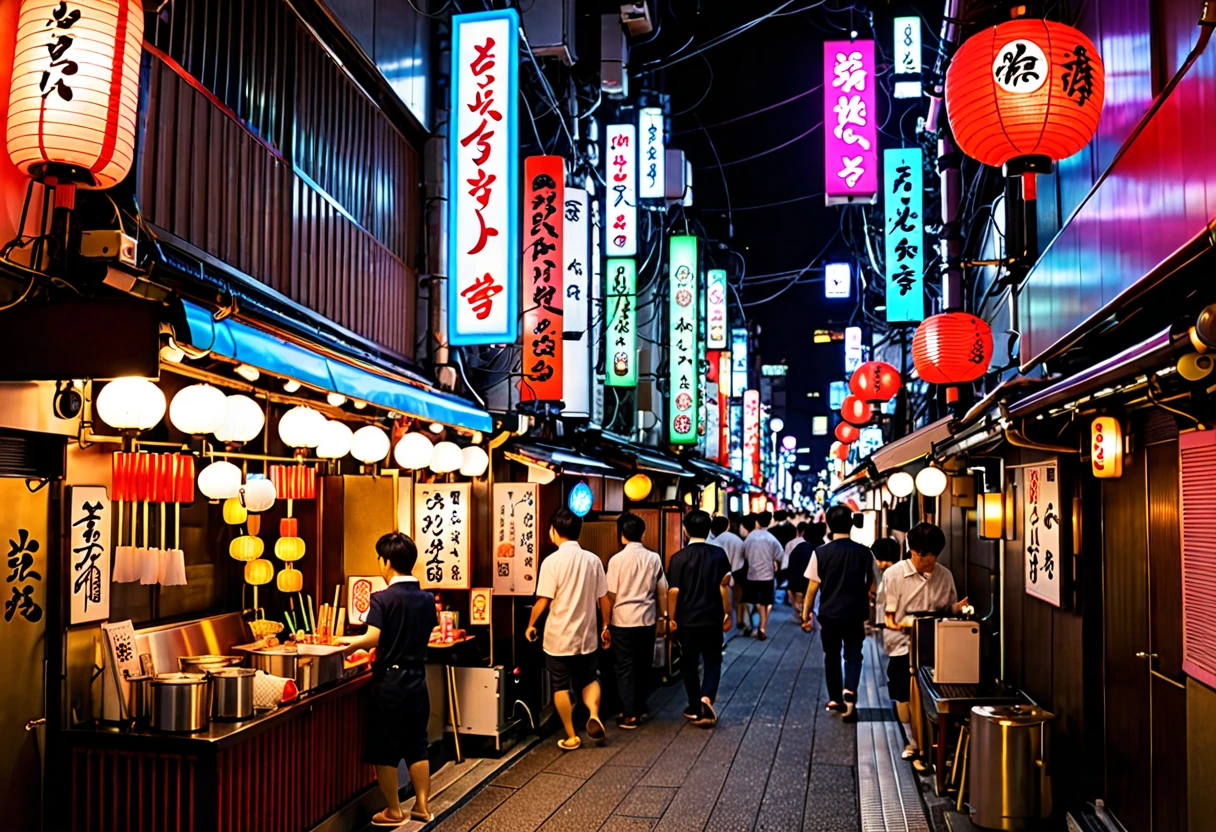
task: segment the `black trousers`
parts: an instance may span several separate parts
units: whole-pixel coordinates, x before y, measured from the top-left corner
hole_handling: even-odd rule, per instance
[[[708,697],[711,702],[715,700],[721,677],[723,638],[722,627],[718,626],[707,626],[679,627],[676,632],[681,652],[681,671],[690,707],[699,707],[700,697]],[[700,678],[698,672],[699,660],[704,660],[704,676]]]
[[[636,627],[620,627],[613,625],[610,629],[619,693],[625,717],[637,717],[646,711],[646,705],[650,690],[650,683],[656,633],[655,625]]]
[[[830,700],[839,703],[843,701],[843,689],[857,693],[862,667],[862,650],[865,634],[864,619],[850,620],[827,619],[820,617],[821,636],[825,657],[825,680]],[[844,676],[842,680],[841,651],[844,655]]]

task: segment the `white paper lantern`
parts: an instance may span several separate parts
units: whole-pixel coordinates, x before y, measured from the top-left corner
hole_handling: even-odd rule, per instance
[[[943,493],[948,484],[948,477],[941,469],[934,466],[927,466],[917,473],[914,481],[917,490],[922,494],[929,497],[937,497]]]
[[[409,470],[414,470],[427,467],[431,463],[434,452],[434,445],[428,437],[420,433],[412,432],[404,435],[398,442],[394,451],[394,459],[401,468]]]
[[[315,453],[319,458],[328,459],[340,459],[350,453],[352,446],[353,434],[350,428],[342,422],[335,420],[327,420],[321,442],[317,446]]]
[[[226,461],[214,461],[200,472],[198,480],[199,491],[210,500],[221,500],[240,496],[242,474],[240,469],[235,465]]]
[[[315,448],[319,445],[324,433],[327,420],[321,413],[307,406],[296,406],[284,413],[279,422],[278,429],[279,435],[284,444],[293,448]]]
[[[371,464],[383,461],[388,455],[391,443],[387,434],[381,429],[373,425],[367,425],[354,432],[350,451],[354,458],[366,464]]]
[[[247,511],[255,513],[265,512],[274,506],[277,496],[277,492],[273,482],[263,475],[254,474],[249,476],[241,491],[241,498]]]
[[[194,436],[200,436],[213,433],[223,427],[227,414],[226,394],[214,386],[204,383],[186,386],[174,396],[169,408],[169,420],[174,427],[183,433]]]
[[[909,496],[914,490],[915,484],[912,476],[906,472],[902,471],[898,471],[890,475],[886,484],[889,491],[897,498],[901,498]]]
[[[104,422],[120,430],[146,430],[156,425],[164,417],[166,406],[164,393],[155,383],[143,378],[128,377],[113,380],[102,389],[96,400],[96,411]]]
[[[258,436],[264,427],[265,416],[261,407],[250,397],[238,394],[226,396],[225,403],[225,418],[223,424],[212,433],[217,442],[239,444],[251,441]]]
[[[463,462],[463,456],[459,447],[454,443],[445,441],[435,445],[430,467],[433,472],[441,474],[456,471],[460,468]]]
[[[462,463],[458,472],[463,476],[475,478],[484,474],[488,467],[489,461],[488,454],[480,446],[469,446],[462,449]]]

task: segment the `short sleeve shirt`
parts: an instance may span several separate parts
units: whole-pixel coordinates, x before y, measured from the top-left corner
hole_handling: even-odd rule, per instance
[[[784,552],[782,544],[768,531],[764,529],[757,529],[744,540],[744,554],[748,567],[748,580],[753,581],[774,580],[774,564],[782,559]]]
[[[668,580],[671,588],[679,590],[676,603],[676,622],[681,627],[721,626],[724,616],[724,611],[720,588],[724,579],[730,574],[730,563],[724,550],[717,545],[705,543],[691,543],[673,556],[669,567]]]
[[[567,541],[542,561],[537,582],[537,596],[551,599],[548,616],[544,631],[543,648],[546,653],[556,656],[585,655],[595,653],[599,646],[596,611],[598,600],[608,592],[605,572],[599,557],[583,548],[575,541]]]
[[[607,568],[607,591],[615,596],[612,612],[612,624],[618,627],[637,627],[652,626],[657,622],[658,594],[666,592],[668,587],[661,560],[657,554],[645,548],[641,543],[632,542],[609,560]]]
[[[711,541],[706,541],[722,548],[727,554],[732,572],[741,569],[745,564],[744,553],[744,540],[731,531],[726,531],[716,537]]]
[[[897,624],[918,613],[935,613],[951,607],[958,599],[953,577],[949,569],[939,563],[928,577],[917,572],[910,558],[890,566],[883,574],[882,586],[885,599],[885,612],[891,614]],[[890,656],[906,655],[910,648],[910,636],[901,630],[885,629],[884,634],[884,650]]]
[[[432,631],[437,624],[437,616],[433,594],[420,588],[418,580],[410,576],[398,577],[386,588],[371,595],[366,623],[379,629],[381,633],[376,652],[375,674],[381,674],[390,667],[419,667],[425,663],[428,642]]]

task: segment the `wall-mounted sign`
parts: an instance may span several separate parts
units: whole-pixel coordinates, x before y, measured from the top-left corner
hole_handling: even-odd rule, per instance
[[[602,203],[594,194],[594,181],[588,178],[589,215],[590,219],[589,235],[590,246],[591,288],[590,336],[591,340],[593,384],[591,399],[591,425],[602,426],[604,422],[605,389],[604,376],[600,374],[606,363],[604,357],[606,342],[601,336],[606,327],[605,287],[603,278],[602,241]]]
[[[702,450],[706,459],[717,460],[720,454],[720,442],[721,438],[720,425],[721,421],[719,404],[720,400],[718,383],[708,380],[704,386],[703,407],[703,436],[704,442]]]
[[[839,411],[843,404],[844,400],[849,394],[849,387],[847,382],[843,381],[835,381],[830,383],[829,388],[829,408],[833,411]]]
[[[719,394],[727,398],[731,397],[732,393],[732,356],[729,351],[724,350],[717,353],[718,361],[718,372]]]
[[[522,338],[521,400],[557,401],[563,399],[563,350],[564,256],[563,251],[565,162],[560,156],[534,156],[525,158],[524,169],[523,289],[524,319]]]
[[[835,299],[846,299],[850,297],[852,276],[849,263],[841,262],[827,263],[824,267],[825,277],[824,285],[826,298]]]
[[[851,376],[866,360],[868,349],[864,344],[862,331],[861,327],[847,327],[845,331],[844,366],[845,373]]]
[[[1124,444],[1120,420],[1113,417],[1101,416],[1095,418],[1091,424],[1091,442],[1090,455],[1092,472],[1095,478],[1118,478],[1122,477]]]
[[[449,341],[454,345],[515,343],[518,334],[520,245],[518,204],[517,71],[519,16],[513,9],[452,16],[452,46],[453,64],[450,111],[454,114],[449,143]]]
[[[494,531],[493,572],[493,591],[499,595],[530,595],[534,594],[538,565],[538,529],[537,520],[539,508],[538,484],[533,483],[495,483],[493,487],[492,522]]]
[[[729,407],[729,455],[731,469],[741,476],[744,476],[743,425],[743,407],[738,398]]]
[[[577,188],[565,188],[563,225],[564,277],[563,328],[563,398],[565,405],[563,413],[570,416],[590,416],[591,343],[593,339],[588,324],[589,320],[591,273],[589,258],[589,224],[587,191]]]
[[[744,391],[743,402],[743,443],[744,477],[750,482],[758,484],[760,480],[761,450],[760,445],[761,412],[759,391],[754,389]]]
[[[723,350],[727,348],[728,310],[727,312],[727,276],[725,270],[711,268],[707,275],[706,302],[706,347],[710,350]]]
[[[1059,496],[1058,467],[1054,462],[1046,465],[1023,468],[1023,507],[1025,552],[1024,577],[1026,593],[1058,607],[1061,605],[1061,576],[1064,567],[1061,546],[1062,509]]]
[[[748,333],[746,328],[736,328],[731,330],[731,396],[741,396],[748,386]]]
[[[812,416],[812,436],[825,436],[828,432],[828,417],[823,415]],[[798,449],[800,453],[804,449]]]
[[[470,537],[469,510],[470,484],[423,484],[415,485],[414,519],[415,523],[414,539],[418,549],[418,560],[413,572],[425,589],[466,589],[470,585],[469,562]]]
[[[874,44],[872,40],[828,41],[824,43],[824,70],[825,188],[827,204],[873,202],[878,186],[878,174],[874,63]]]
[[[788,375],[789,367],[787,364],[761,364],[761,376],[770,378],[777,377],[784,377]]]
[[[669,242],[668,373],[669,386],[667,403],[669,443],[679,445],[693,444],[697,441],[699,414],[698,381],[698,302],[697,237],[680,235],[671,237]]]
[[[607,258],[631,257],[637,254],[637,204],[636,191],[637,181],[636,130],[634,124],[614,124],[606,127],[605,178],[607,184],[606,197],[605,249]]]
[[[471,626],[490,626],[492,590],[488,588],[472,588],[470,592],[470,610],[468,622]]]
[[[894,52],[893,73],[898,76],[919,76],[922,70],[921,47],[921,19],[915,16],[893,18],[893,40]],[[918,77],[914,79],[896,80],[894,94],[896,98],[921,97],[921,83]]]
[[[885,267],[886,275],[886,317],[889,322],[920,322],[924,317],[923,272],[924,268],[922,154],[921,148],[891,148],[884,152]]]
[[[626,258],[609,258],[607,262],[606,321],[605,349],[607,362],[605,385],[617,387],[637,387],[636,282],[636,268],[633,260]]]
[[[74,625],[92,621],[108,619],[110,614],[111,572],[111,502],[104,486],[74,486],[68,488],[71,573],[69,579],[71,608],[69,623]],[[9,567],[14,570],[14,578],[20,578],[23,565],[32,562],[32,556],[18,550],[18,541],[10,541]]]
[[[648,107],[640,109],[639,124],[640,157],[639,162],[639,194],[641,198],[663,198],[665,194],[665,144],[663,112],[660,108]]]

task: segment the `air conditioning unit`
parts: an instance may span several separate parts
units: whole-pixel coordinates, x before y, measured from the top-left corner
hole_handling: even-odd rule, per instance
[[[685,198],[686,188],[689,184],[687,180],[687,171],[685,161],[685,154],[683,150],[668,148],[665,152],[665,199],[680,203]]]
[[[622,98],[628,96],[628,84],[627,67],[628,55],[626,39],[619,15],[601,15],[601,84],[603,94],[612,98]]]
[[[556,57],[569,66],[577,60],[575,45],[575,0],[535,0],[526,10],[521,12],[522,22],[527,39],[535,55]]]
[[[630,37],[636,37],[648,34],[653,31],[653,25],[650,17],[650,13],[647,3],[643,1],[634,3],[621,3],[620,8],[620,20],[627,30]]]

